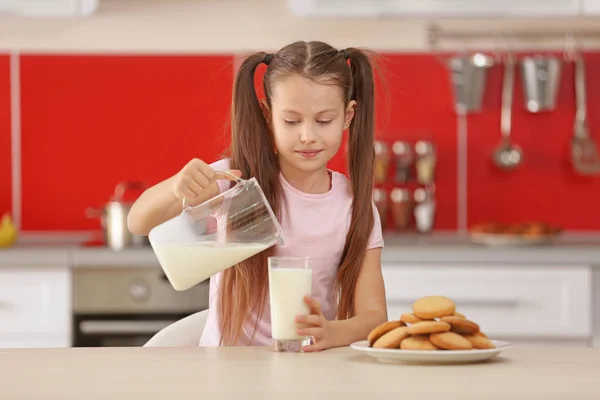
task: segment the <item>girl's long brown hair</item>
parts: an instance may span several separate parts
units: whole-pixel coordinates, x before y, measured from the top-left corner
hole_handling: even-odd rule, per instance
[[[263,79],[263,84],[267,105],[271,107],[273,88],[280,77],[297,74],[320,83],[340,87],[346,104],[353,100],[357,102],[355,114],[349,128],[348,151],[348,167],[353,196],[351,221],[336,278],[336,290],[339,294],[338,319],[346,319],[355,316],[354,297],[357,279],[365,257],[366,248],[374,223],[372,200],[372,185],[374,162],[374,131],[375,111],[374,80],[372,59],[367,52],[352,47],[340,51],[323,42],[295,42],[281,49],[271,57]],[[255,71],[265,60],[266,53],[260,52],[247,57],[239,69],[234,84],[231,115],[232,140],[229,152],[232,168],[241,170],[244,177],[255,177],[279,220],[281,219],[281,188],[277,155],[273,150],[274,142],[255,90]],[[267,259],[275,250],[271,248],[224,271],[218,299],[222,332],[221,344],[235,345],[243,333],[252,340],[263,312],[268,289],[268,274]],[[248,319],[254,326],[253,332],[243,332],[243,325]]]

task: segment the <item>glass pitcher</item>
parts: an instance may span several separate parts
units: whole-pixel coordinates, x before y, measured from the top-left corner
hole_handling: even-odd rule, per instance
[[[282,229],[260,186],[255,178],[244,180],[224,171],[216,171],[216,175],[227,176],[235,181],[235,185],[231,188],[195,207],[189,207],[184,198],[182,213],[152,229],[149,234],[149,241],[162,268],[174,289],[180,291],[186,290],[216,274],[277,244],[283,245],[284,241]]]

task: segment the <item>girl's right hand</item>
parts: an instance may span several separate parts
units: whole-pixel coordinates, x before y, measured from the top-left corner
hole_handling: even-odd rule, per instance
[[[199,159],[195,158],[186,164],[175,176],[173,184],[173,192],[178,199],[182,200],[184,199],[191,200],[195,199],[214,182],[215,172],[210,165]],[[241,175],[240,171],[232,170],[230,172],[237,176]]]

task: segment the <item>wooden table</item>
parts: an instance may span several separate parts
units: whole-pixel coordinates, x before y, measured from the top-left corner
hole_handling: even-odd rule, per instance
[[[512,349],[483,364],[436,366],[389,364],[378,363],[367,356],[347,348],[329,350],[320,353],[290,354],[273,353],[267,348],[91,348],[47,349],[0,349],[0,400],[22,399],[135,400],[233,399],[237,400],[294,399],[362,400],[395,399],[441,400],[490,399],[600,399],[600,349]]]

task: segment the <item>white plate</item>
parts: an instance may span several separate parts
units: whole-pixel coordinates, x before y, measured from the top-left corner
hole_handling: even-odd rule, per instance
[[[477,244],[481,244],[491,246],[522,246],[541,245],[548,244],[558,236],[556,235],[542,235],[535,237],[526,237],[518,235],[482,233],[470,233],[469,236],[470,241]]]
[[[370,348],[367,340],[352,343],[350,347],[357,351],[363,352],[376,359],[383,362],[400,362],[440,364],[472,363],[485,361],[495,357],[503,351],[507,350],[515,346],[509,342],[499,341],[491,341],[496,345],[495,349],[456,351],[446,351],[442,350],[430,351]]]

